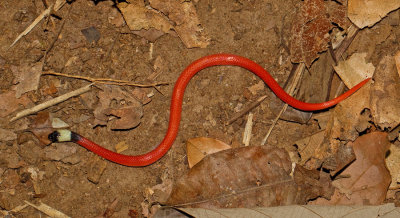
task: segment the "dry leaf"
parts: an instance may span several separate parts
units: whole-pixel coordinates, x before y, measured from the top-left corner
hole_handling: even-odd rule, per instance
[[[104,110],[104,113],[109,116],[111,115],[116,117],[119,119],[111,119],[107,124],[108,127],[113,130],[116,130],[131,129],[139,125],[141,121],[141,117],[143,116],[142,106],[138,101],[136,105],[134,105],[120,108],[116,109],[108,109]]]
[[[149,28],[148,30],[144,29],[138,30],[134,30],[133,33],[151,42],[154,42],[159,38],[165,34],[163,31],[153,28]]]
[[[288,153],[283,149],[273,147],[261,146],[249,146],[240,148],[230,149],[215,153],[207,156],[197,164],[185,175],[178,180],[174,186],[171,195],[165,204],[169,205],[211,208],[222,207],[244,207],[271,206],[295,204],[305,204],[307,200],[322,195],[328,197],[324,191],[331,186],[326,184],[329,180],[329,176],[319,176],[319,171],[308,171],[300,167],[294,172],[294,179],[291,175],[292,171],[292,163],[290,162]]]
[[[348,0],[348,16],[351,21],[360,28],[363,28],[367,26],[371,27],[372,26],[383,18],[390,12],[400,7],[400,0]]]
[[[173,27],[165,18],[165,17],[153,10],[146,8],[143,1],[135,0],[130,4],[122,3],[118,4],[118,7],[121,11],[127,24],[131,30],[139,30],[143,29],[148,30],[152,28],[162,31],[166,33],[170,32]]]
[[[335,181],[337,189],[332,197],[329,201],[325,199],[319,199],[314,202],[315,204],[332,205],[377,205],[382,204],[385,198],[389,185],[391,181],[391,177],[385,163],[385,156],[389,148],[390,144],[387,138],[387,133],[379,132],[374,132],[361,136],[352,144],[356,156],[356,160],[338,176],[344,177]]]
[[[294,20],[291,30],[292,34],[290,50],[292,62],[298,63],[303,62],[309,67],[316,58],[318,58],[318,53],[325,51],[328,47],[328,43],[330,40],[329,32],[333,27],[332,21],[342,26],[345,30],[348,25],[347,18],[345,15],[345,6],[331,1],[315,0],[306,0],[301,3],[298,15]]]
[[[34,116],[34,120],[33,122],[30,126],[31,131],[39,140],[43,145],[47,145],[51,143],[52,142],[48,139],[48,135],[54,131],[54,129],[52,126],[52,119],[48,111],[43,111],[38,113],[38,114]]]
[[[69,125],[59,118],[53,118],[52,121],[51,125],[52,127],[58,129],[71,127]]]
[[[191,1],[162,0],[150,0],[150,6],[160,11],[164,14],[168,16],[169,20],[174,23],[174,28],[177,33],[187,48],[191,48],[196,47],[204,48],[208,46],[210,42],[210,38],[206,35],[197,15],[196,9]]]
[[[325,137],[325,131],[321,131],[308,137],[299,140],[294,143],[298,146],[298,151],[302,160],[298,163],[303,166],[310,158],[314,157],[314,153],[319,146],[320,146],[323,141]]]
[[[290,217],[325,218],[342,217],[365,218],[375,217],[384,218],[390,218],[397,217],[400,212],[400,208],[395,206],[392,202],[391,204],[387,204],[376,206],[346,206],[342,205],[332,206],[310,205],[295,205],[275,207],[255,208],[230,208],[216,209],[194,208],[175,208],[165,207],[158,211],[155,217],[176,217],[187,216],[199,218],[220,217],[240,218],[247,217],[258,218],[269,217],[273,218],[284,217]]]
[[[122,90],[121,88],[113,86],[102,86],[103,91],[99,92],[98,96],[99,100],[99,104],[94,111],[95,120],[93,125],[106,125],[112,129],[130,129],[135,127],[140,124],[140,120],[143,115],[143,111],[142,104],[135,99],[131,94]],[[113,117],[118,119],[109,119]]]
[[[400,121],[400,79],[396,69],[394,58],[390,56],[384,56],[380,62],[377,67],[374,78],[375,82],[372,90],[371,91],[371,110],[373,118],[374,123],[383,129],[387,128],[392,129],[399,125]]]
[[[392,181],[390,185],[390,189],[397,189],[399,188],[400,180],[400,164],[399,166],[400,160],[400,148],[398,145],[392,144],[391,143],[390,150],[390,151],[386,159],[386,161],[388,169],[389,170],[392,177]]]
[[[0,117],[4,117],[10,114],[19,109],[19,106],[22,105],[26,107],[32,101],[25,95],[21,96],[19,99],[14,96],[16,96],[16,92],[14,91],[9,91],[0,94],[0,103],[1,101],[0,108]]]
[[[150,1],[150,5],[152,8],[146,8],[143,1],[136,0],[131,2],[131,4],[122,3],[118,4],[118,8],[120,9],[130,29],[135,31],[135,33],[151,41],[155,41],[159,37],[165,33],[173,34],[172,30],[175,30],[178,35],[187,48],[197,47],[204,48],[208,45],[210,40],[205,33],[197,16],[196,10],[192,2],[188,1],[178,1],[174,0],[160,1],[154,0]]]
[[[366,63],[365,58],[367,54],[368,53],[354,53],[350,58],[345,61],[339,61],[338,65],[333,67],[335,70],[340,77],[344,83],[348,88],[352,88],[353,87],[363,80],[367,78],[372,78],[375,68],[372,63]]]
[[[207,155],[231,148],[231,146],[230,146],[225,143],[221,141],[216,139],[203,137],[198,137],[200,138],[193,138],[188,140],[186,144],[187,150],[187,155],[189,166],[189,168],[191,168],[196,164],[199,162]]]
[[[371,81],[348,98],[339,103],[334,109],[331,115],[331,117],[327,125],[325,137],[326,139],[321,146],[316,149],[315,153],[315,157],[321,161],[326,160],[330,155],[332,157],[330,162],[325,162],[324,168],[335,170],[340,164],[333,161],[337,159],[338,152],[340,148],[345,148],[344,144],[348,141],[353,141],[358,137],[360,132],[362,132],[371,127],[370,121],[372,120],[370,112],[367,108],[370,108],[370,99]],[[315,163],[314,168],[320,167],[320,163]]]
[[[16,98],[20,98],[22,94],[23,94],[29,91],[37,90],[39,84],[40,76],[41,76],[43,63],[42,62],[38,62],[32,66],[26,64],[20,67],[12,66],[11,69],[15,77],[14,85],[15,84],[17,84],[15,88],[16,92]]]

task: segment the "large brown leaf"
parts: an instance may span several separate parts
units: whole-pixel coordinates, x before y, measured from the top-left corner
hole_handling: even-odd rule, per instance
[[[319,199],[313,203],[318,204],[323,204],[334,205],[338,204],[343,205],[351,205],[355,204],[360,205],[379,205],[384,201],[389,185],[391,181],[391,177],[385,163],[385,155],[389,148],[390,144],[387,138],[387,133],[379,132],[372,132],[358,138],[352,145],[356,156],[356,161],[354,162],[339,175],[344,178],[334,181],[334,184],[337,188],[331,200]]]
[[[297,167],[292,177],[292,163],[290,162],[288,153],[283,149],[271,147],[259,146],[244,147],[226,150],[209,155],[197,164],[185,175],[178,180],[175,185],[169,198],[166,203],[168,205],[212,208],[221,207],[248,207],[271,206],[298,204],[304,204],[310,199],[323,195],[329,198],[330,188],[329,176],[320,176],[319,172],[315,171],[309,171],[301,167]]]

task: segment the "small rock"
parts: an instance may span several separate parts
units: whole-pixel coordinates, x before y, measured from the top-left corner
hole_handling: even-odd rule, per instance
[[[93,27],[91,27],[84,29],[81,30],[82,34],[85,36],[86,40],[90,43],[97,42],[100,38],[101,34],[100,33],[96,28],[92,26]]]
[[[92,158],[91,162],[90,169],[88,172],[87,179],[91,182],[95,184],[98,184],[101,177],[105,170],[107,166],[107,162],[99,158],[101,157],[98,156],[96,156]]]
[[[17,134],[16,134],[12,131],[4,129],[1,129],[0,127],[0,141],[9,141],[16,140],[17,138]]]

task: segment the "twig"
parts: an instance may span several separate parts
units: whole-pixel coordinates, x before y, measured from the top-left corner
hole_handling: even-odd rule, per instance
[[[52,5],[42,12],[21,34],[20,33],[14,41],[9,47],[8,49],[9,49],[15,45],[21,38],[29,33],[41,20],[49,15],[53,7],[53,3]]]
[[[337,49],[331,53],[332,58],[337,61],[335,61],[335,67],[338,63],[337,60],[342,57],[342,56],[354,39],[357,34],[359,30],[359,28],[354,25],[351,25],[348,29],[346,38],[342,41],[340,45],[338,45]],[[338,85],[334,98],[335,97],[336,97],[341,93],[342,93],[345,87],[343,81],[340,81],[339,87]],[[333,82],[329,82],[328,92],[327,99],[329,99],[329,95],[331,91],[331,87],[332,83]],[[334,68],[332,68],[332,74],[330,78],[331,81],[333,80],[334,70]]]
[[[359,30],[359,28],[354,25],[352,25],[348,28],[347,32],[347,36],[346,37],[335,51],[336,60],[339,60],[342,55],[347,49],[350,45],[356,36]]]
[[[52,4],[37,17],[22,33],[18,35],[16,39],[14,41],[9,47],[8,49],[9,49],[15,45],[21,38],[29,33],[41,20],[49,15],[52,10],[57,11],[66,3],[66,0],[58,0],[53,4]]]
[[[38,112],[51,106],[55,105],[64,101],[72,97],[74,97],[89,91],[93,83],[86,86],[70,92],[40,104],[28,109],[22,111],[16,114],[16,116],[11,119],[10,122],[12,122],[16,120],[31,114]]]
[[[258,106],[261,102],[267,98],[267,96],[265,95],[261,97],[256,101],[252,103],[247,107],[243,110],[235,114],[230,120],[225,123],[225,125],[229,125],[236,121],[239,118],[243,116],[253,109],[254,108]]]
[[[69,218],[69,216],[43,203],[39,203],[41,204],[37,206],[27,201],[23,201],[27,204],[42,212],[51,217],[60,218]]]
[[[112,85],[128,86],[145,87],[155,87],[163,85],[167,85],[169,84],[168,82],[164,82],[149,84],[143,84],[133,83],[129,81],[112,79],[108,78],[94,78],[83,76],[72,75],[54,72],[55,71],[46,71],[41,74],[43,75],[53,75],[66,77],[71,78],[79,79],[89,81],[93,83],[107,84]]]
[[[244,131],[243,136],[243,141],[242,141],[244,145],[245,146],[249,146],[250,141],[251,137],[253,122],[253,113],[250,112],[248,116],[248,117]]]
[[[66,16],[63,20],[59,29],[56,34],[54,39],[44,53],[37,58],[37,62],[41,60],[43,58],[45,62],[47,60],[45,60],[48,54],[58,40],[61,33],[64,27],[65,23],[69,16],[72,9],[73,5],[71,5]]]
[[[289,87],[288,93],[292,96],[298,83],[305,68],[305,64],[304,63],[300,63],[296,70],[296,72],[292,82],[290,86]],[[261,143],[261,145],[265,145],[266,142],[269,137],[269,136],[280,117],[286,110],[288,106],[288,105],[286,102],[285,104],[281,110],[278,115],[274,120],[269,129],[266,135],[263,139]]]

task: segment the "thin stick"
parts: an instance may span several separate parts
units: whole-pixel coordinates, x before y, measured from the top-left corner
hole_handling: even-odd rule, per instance
[[[261,97],[256,101],[252,103],[247,107],[243,110],[235,114],[230,120],[225,123],[225,125],[230,125],[234,122],[239,118],[243,116],[253,109],[254,108],[258,106],[263,101],[268,97],[265,95]]]
[[[51,49],[53,48],[55,44],[58,40],[61,33],[63,29],[67,19],[68,19],[73,6],[74,5],[71,5],[66,16],[63,20],[60,27],[59,28],[55,36],[55,37],[52,42],[51,42],[49,47],[48,47],[44,53],[37,58],[37,62],[44,58],[44,61],[46,61],[46,58]]]
[[[305,68],[305,64],[301,62],[296,70],[296,71],[295,75],[291,84],[289,87],[288,93],[292,96],[298,83]],[[286,110],[288,106],[289,105],[285,103],[285,104],[281,110],[278,115],[274,120],[269,129],[266,135],[263,139],[261,143],[261,145],[265,145],[266,142],[269,137],[272,130],[275,126],[280,117]]]
[[[42,212],[51,217],[60,218],[69,218],[69,216],[47,205],[43,203],[39,203],[41,204],[37,206],[27,201],[23,201],[27,204]]]
[[[8,49],[9,49],[13,46],[14,46],[16,42],[18,42],[21,38],[29,33],[43,18],[48,16],[50,13],[53,7],[53,5],[52,5],[49,7],[40,14],[21,34],[20,33],[14,41],[9,47]]]
[[[46,71],[41,74],[43,75],[53,75],[66,77],[71,78],[79,79],[89,81],[93,83],[97,83],[115,85],[127,86],[146,87],[154,87],[163,85],[167,85],[170,83],[166,82],[157,83],[149,84],[141,84],[133,83],[129,81],[112,79],[108,78],[94,78],[82,76],[59,73],[52,71]]]
[[[86,86],[70,92],[40,104],[28,109],[22,111],[16,114],[16,116],[11,119],[10,122],[12,122],[16,120],[31,114],[38,112],[51,106],[55,105],[64,101],[72,97],[74,97],[89,91],[93,83]]]
[[[253,118],[253,113],[250,112],[248,116],[247,122],[244,130],[243,137],[243,141],[242,141],[244,145],[245,146],[249,146],[250,141],[252,134]]]

